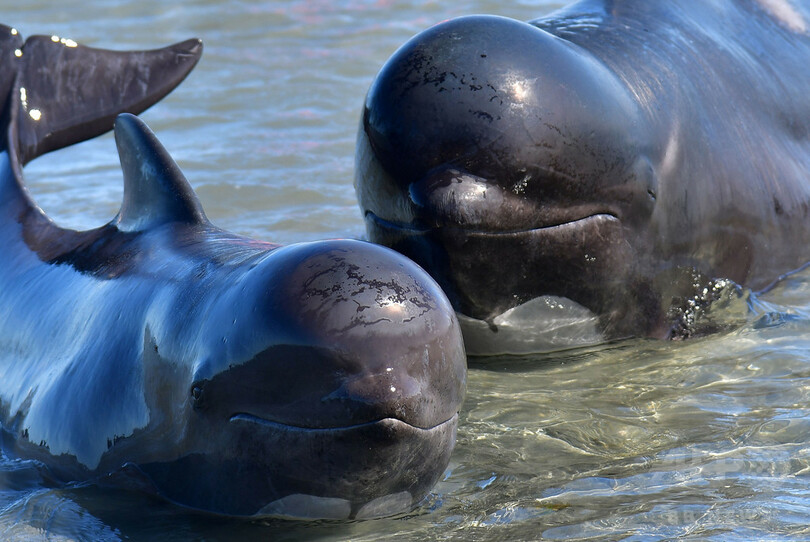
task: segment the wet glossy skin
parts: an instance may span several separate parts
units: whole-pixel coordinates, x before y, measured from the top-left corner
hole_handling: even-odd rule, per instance
[[[83,46],[70,39],[57,36],[33,36],[24,41],[15,29],[0,24],[0,96],[10,100],[3,105],[3,131],[9,132],[2,148],[10,148],[12,159],[19,159],[21,165],[42,154],[97,136],[110,130],[117,114],[124,112],[139,113],[158,101],[180,83],[196,64],[202,53],[202,43],[196,38],[161,49],[149,51],[110,51]]]
[[[466,357],[454,312],[436,283],[412,262],[389,249],[358,241],[336,240],[283,247],[230,234],[212,225],[176,164],[145,125],[134,115],[119,116],[114,127],[125,183],[123,205],[114,220],[99,229],[81,232],[59,228],[31,202],[23,186],[19,134],[30,115],[17,99],[20,76],[11,85],[7,146],[0,154],[0,330],[0,441],[6,454],[43,460],[61,480],[104,480],[160,494],[183,505],[224,514],[338,518],[378,516],[408,510],[425,496],[449,463],[466,379]],[[102,120],[67,130],[54,141],[67,145],[102,128]],[[63,109],[42,109],[41,121],[56,122]],[[42,152],[44,136],[34,126],[32,152]],[[166,57],[153,57],[158,72]]]
[[[807,141],[810,115],[810,75],[801,67],[810,55],[810,43],[802,10],[776,10],[766,2],[647,1],[581,2],[532,23],[482,16],[462,18],[437,25],[410,40],[386,63],[369,91],[358,141],[356,188],[371,240],[393,247],[416,260],[438,280],[459,312],[486,320],[540,295],[566,296],[597,313],[607,336],[646,335],[667,336],[672,332],[672,306],[702,290],[708,279],[724,277],[758,290],[807,261],[810,151]]]
[[[407,510],[423,498],[446,467],[455,439],[458,412],[465,388],[466,360],[455,314],[435,282],[412,262],[388,249],[359,241],[335,240],[282,247],[225,233],[210,224],[182,175],[151,133],[135,116],[118,118],[115,133],[125,175],[125,200],[118,218],[98,230],[83,232],[62,231],[27,203],[5,159],[0,208],[2,251],[12,257],[1,268],[0,367],[2,422],[13,442],[6,445],[15,454],[43,459],[61,478],[85,480],[129,466],[125,475],[180,504],[232,515],[278,514],[309,517],[365,517]]]

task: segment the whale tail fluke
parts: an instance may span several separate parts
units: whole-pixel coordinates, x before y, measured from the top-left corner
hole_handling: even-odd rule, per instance
[[[202,41],[191,39],[160,49],[145,51],[114,51],[82,46],[71,40],[54,36],[32,36],[14,53],[18,61],[17,83],[12,100],[17,103],[16,136],[17,151],[21,165],[47,152],[86,140],[106,132],[112,128],[115,117],[122,112],[140,113],[164,97],[180,83],[197,63],[202,53]]]

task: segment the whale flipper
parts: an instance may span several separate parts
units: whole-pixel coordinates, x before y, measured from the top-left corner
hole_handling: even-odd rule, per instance
[[[147,51],[113,51],[83,46],[71,40],[52,36],[31,36],[21,47],[10,53],[19,57],[16,91],[11,97],[16,103],[17,130],[16,144],[21,165],[47,152],[89,139],[110,130],[116,116],[123,112],[139,113],[158,101],[178,85],[196,64],[202,54],[202,41],[191,39],[164,48]],[[0,53],[7,54],[5,43],[0,40]]]
[[[124,178],[124,198],[117,220],[117,227],[123,231],[142,231],[169,222],[204,223],[208,222],[198,198],[175,162],[153,133],[143,121],[131,114],[120,114],[115,121],[114,132]]]

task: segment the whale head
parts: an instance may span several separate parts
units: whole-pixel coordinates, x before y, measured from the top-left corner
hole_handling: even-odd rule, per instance
[[[636,329],[647,313],[628,314],[628,308],[646,304],[644,288],[637,285],[637,254],[644,249],[644,231],[655,206],[656,176],[650,163],[640,108],[624,84],[598,59],[575,45],[527,23],[494,16],[470,16],[443,22],[409,40],[385,64],[368,92],[358,137],[355,185],[370,240],[390,246],[414,259],[436,278],[460,313],[488,321],[509,309],[543,295],[566,297],[599,314],[604,327],[621,335],[623,328]]]
[[[412,261],[387,248],[361,241],[343,240],[318,241],[282,247],[236,236],[211,226],[179,169],[146,126],[137,118],[126,114],[116,120],[116,135],[125,176],[124,203],[115,223],[121,234],[137,239],[152,255],[171,250],[171,293],[157,300],[147,314],[144,354],[144,392],[151,417],[138,454],[131,460],[160,494],[184,506],[230,515],[344,519],[373,517],[407,511],[420,502],[444,472],[453,448],[466,381],[466,357],[456,314],[436,282]],[[146,255],[139,262],[140,273],[164,273],[168,261]],[[126,456],[127,442],[117,443],[108,463]]]
[[[246,277],[238,292],[223,297],[223,302],[242,304],[239,312],[215,310],[213,314],[228,315],[224,320],[211,319],[204,334],[218,343],[210,356],[198,363],[186,381],[184,454],[173,461],[140,465],[165,497],[187,506],[234,515],[274,515],[304,518],[367,518],[407,511],[420,502],[444,472],[454,445],[459,411],[465,388],[466,359],[455,315],[435,282],[412,262],[388,249],[357,241],[332,241],[289,246],[274,251]]]

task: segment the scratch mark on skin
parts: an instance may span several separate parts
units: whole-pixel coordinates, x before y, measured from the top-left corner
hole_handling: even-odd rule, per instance
[[[302,284],[307,297],[319,299],[322,307],[326,306],[335,307],[350,300],[356,307],[355,314],[345,327],[335,330],[339,333],[344,333],[356,327],[368,327],[384,322],[392,322],[394,317],[404,323],[420,318],[435,308],[429,300],[429,294],[416,284],[402,285],[398,279],[384,280],[367,278],[360,266],[346,261],[343,257],[333,256],[327,269],[319,270],[313,269],[319,264],[314,264],[310,267],[314,273]],[[375,304],[379,308],[401,305],[401,310],[394,310],[391,317],[381,317],[375,320],[368,320],[363,314],[367,309],[371,309]],[[370,303],[361,303],[356,298],[366,292]],[[404,314],[417,312],[404,319]],[[408,304],[413,308],[405,308]]]

